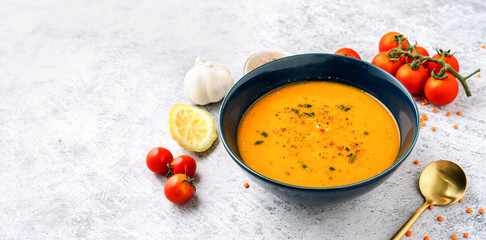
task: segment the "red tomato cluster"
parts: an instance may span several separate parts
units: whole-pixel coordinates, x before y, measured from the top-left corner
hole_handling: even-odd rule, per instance
[[[443,79],[437,79],[431,76],[431,72],[434,71],[437,73],[442,69],[442,66],[433,62],[425,62],[417,69],[412,69],[408,64],[412,63],[414,58],[402,56],[399,60],[395,61],[391,60],[388,56],[388,51],[394,48],[398,47],[398,42],[394,39],[398,32],[389,32],[380,39],[379,46],[379,53],[373,59],[371,63],[381,68],[394,76],[408,89],[411,94],[419,94],[423,92],[426,98],[435,105],[445,105],[451,103],[456,97],[458,93],[458,84],[454,75],[446,72],[447,77]],[[453,55],[447,56],[443,60],[459,73],[459,63]],[[417,53],[423,56],[430,56],[425,48],[416,45]],[[402,48],[408,48],[408,41],[402,41]],[[442,58],[441,54],[437,54],[432,57],[437,60]]]
[[[168,200],[176,204],[181,204],[185,203],[191,199],[195,192],[195,188],[193,184],[194,179],[192,177],[195,173],[197,165],[194,159],[188,155],[184,155],[174,158],[170,151],[161,147],[157,147],[152,149],[151,149],[147,155],[146,160],[147,167],[153,172],[157,174],[165,174],[169,177],[164,186],[164,194]]]

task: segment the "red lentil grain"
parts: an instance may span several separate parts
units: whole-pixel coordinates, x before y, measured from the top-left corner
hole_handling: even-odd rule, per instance
[[[466,212],[467,210],[467,213],[472,213],[472,209],[471,208],[467,208]]]
[[[407,231],[406,234],[409,238],[411,236],[414,234],[410,231]]]
[[[458,239],[457,235],[453,234],[451,235],[451,239],[456,240]]]
[[[248,183],[244,183],[244,187],[247,188],[249,187],[249,184]]]
[[[437,109],[435,108],[431,110],[433,111],[431,112],[437,113]]]
[[[484,214],[485,212],[486,211],[482,208],[481,208],[477,211],[481,214]]]
[[[447,112],[446,115],[446,116],[450,116],[451,114],[451,112]]]
[[[464,238],[468,238],[470,236],[466,233],[464,233],[463,236]]]
[[[431,210],[433,210],[434,206],[432,205],[430,205],[429,208]]]
[[[431,129],[432,131],[436,131],[436,127],[432,127]]]
[[[417,160],[416,160],[412,163],[417,164],[420,162]]]
[[[457,125],[453,125],[454,130],[455,129],[458,129],[458,126]]]
[[[441,222],[442,222],[444,218],[441,216],[439,216],[437,220]]]
[[[425,235],[424,240],[430,240],[430,237],[426,236]]]
[[[462,197],[460,200],[459,198],[459,202],[463,202],[464,201]]]
[[[459,111],[458,110],[457,115],[462,115],[462,113],[463,112]]]

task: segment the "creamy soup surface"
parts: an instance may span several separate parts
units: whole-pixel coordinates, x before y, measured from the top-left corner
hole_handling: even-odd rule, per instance
[[[363,91],[347,85],[331,82],[311,81],[289,85],[275,90],[264,96],[249,108],[241,120],[237,134],[237,143],[240,154],[245,164],[257,172],[269,178],[282,182],[294,185],[310,187],[328,187],[345,185],[361,181],[376,175],[390,167],[395,162],[399,149],[399,132],[395,120],[386,108],[377,100]]]

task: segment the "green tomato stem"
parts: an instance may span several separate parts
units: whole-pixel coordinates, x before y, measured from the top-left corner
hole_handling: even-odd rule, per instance
[[[466,80],[481,71],[478,69],[472,73],[464,77],[462,76],[456,71],[448,64],[444,60],[445,56],[449,54],[450,56],[450,50],[448,51],[439,50],[439,54],[441,55],[441,59],[437,59],[427,56],[423,56],[418,53],[416,49],[416,44],[406,48],[402,48],[402,41],[403,43],[402,35],[396,35],[394,40],[398,42],[398,47],[392,49],[388,51],[388,57],[393,61],[398,61],[401,56],[412,57],[414,60],[411,65],[412,69],[416,69],[422,64],[428,61],[436,63],[443,67],[438,74],[432,71],[431,75],[435,78],[439,79],[443,79],[448,76],[445,75],[446,71],[448,71],[458,79],[466,92],[466,96],[469,97],[471,96],[471,92],[467,83]],[[413,49],[415,53],[411,53]],[[409,43],[407,39],[404,40]],[[408,65],[408,59],[407,62]]]

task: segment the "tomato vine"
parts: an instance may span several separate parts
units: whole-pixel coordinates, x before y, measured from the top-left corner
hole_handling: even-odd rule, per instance
[[[402,42],[405,41],[408,43],[408,39],[404,39],[402,34],[396,34],[395,37],[395,41],[398,42],[398,47],[390,49],[387,54],[390,60],[395,61],[393,62],[399,61],[402,56],[414,58],[410,66],[415,69],[422,64],[426,62],[433,62],[438,64],[442,66],[442,67],[438,74],[434,71],[431,72],[431,76],[437,79],[443,79],[448,77],[446,73],[448,71],[460,81],[468,97],[471,96],[471,92],[467,83],[466,80],[481,71],[478,69],[472,73],[466,76],[461,75],[450,65],[444,61],[444,58],[452,55],[449,51],[439,50],[437,54],[441,55],[441,59],[436,59],[432,57],[427,56],[423,56],[418,53],[416,49],[416,44],[412,45],[408,44],[406,48],[402,47]]]

